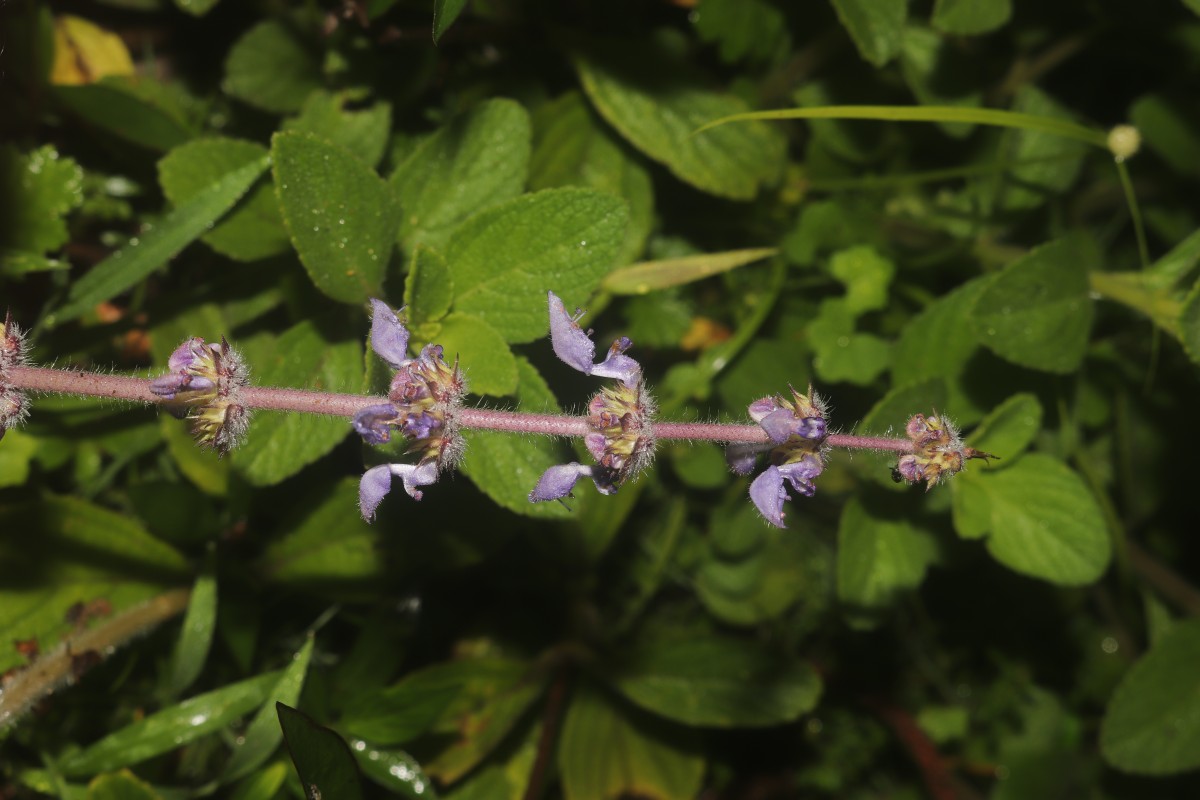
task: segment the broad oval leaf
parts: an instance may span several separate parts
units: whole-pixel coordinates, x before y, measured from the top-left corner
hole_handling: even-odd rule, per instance
[[[1100,737],[1101,750],[1107,763],[1123,771],[1147,775],[1168,775],[1200,767],[1200,669],[1200,619],[1174,624],[1155,646],[1134,664],[1115,691],[1106,713]]]
[[[918,587],[924,578],[927,568],[939,558],[936,538],[928,531],[916,526],[903,516],[886,515],[882,510],[853,498],[843,510],[838,530],[837,592],[841,602],[857,609],[867,610],[885,607],[891,604],[900,593]]]
[[[1020,456],[1032,443],[1040,430],[1042,418],[1042,408],[1036,396],[1030,393],[1019,393],[1011,397],[992,411],[968,437],[968,442],[972,447],[1006,460],[1013,460]],[[1003,467],[1003,462],[995,466]]]
[[[392,250],[400,208],[390,188],[376,173],[351,153],[308,133],[277,133],[272,139],[272,155],[276,192],[286,228],[300,258],[316,287],[330,298],[349,303],[358,303],[380,294],[384,272]]]

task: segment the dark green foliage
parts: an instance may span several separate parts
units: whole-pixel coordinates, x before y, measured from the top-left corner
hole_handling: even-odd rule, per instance
[[[586,457],[581,444],[473,430],[461,465],[416,502],[395,490],[369,525],[356,510],[362,469],[403,455],[403,442],[367,449],[342,418],[257,411],[243,445],[224,459],[198,448],[168,414],[96,400],[34,395],[30,419],[0,442],[0,797],[115,799],[386,797],[505,800],[723,797],[1122,799],[1200,796],[1200,622],[1200,548],[1195,537],[1200,345],[1200,6],[1193,0],[1137,4],[992,0],[531,0],[107,0],[93,4],[11,0],[0,4],[0,302],[27,331],[31,363],[156,376],[185,337],[228,338],[247,358],[256,385],[381,394],[392,376],[365,344],[370,296],[406,309],[414,347],[436,342],[462,361],[473,407],[579,413],[600,384],[562,367],[547,347],[546,291],[586,310],[599,348],[629,334],[665,420],[745,421],[750,401],[811,385],[829,400],[831,432],[900,437],[910,414],[945,413],[989,459],[927,491],[892,481],[895,453],[833,451],[813,498],[793,498],[784,531],[765,525],[715,445],[662,441],[653,468],[609,498],[581,483],[569,504],[526,501],[545,468]],[[719,118],[774,108],[790,113],[697,130]],[[1142,149],[1126,148],[1110,129],[1136,124]]]

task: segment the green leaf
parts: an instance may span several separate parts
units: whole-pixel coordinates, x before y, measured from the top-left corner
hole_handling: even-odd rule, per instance
[[[979,341],[1003,358],[1019,365],[1050,372],[1067,373],[1074,371],[1082,361],[1087,347],[1093,310],[1089,295],[1088,272],[1098,264],[1099,254],[1090,240],[1080,236],[1072,236],[1044,244],[1010,264],[990,281],[977,300],[969,319]]]
[[[1195,668],[1200,661],[1200,619],[1174,624],[1150,650],[1133,664],[1113,694],[1106,713],[1100,735],[1101,752],[1109,764],[1123,771],[1143,775],[1167,775],[1200,768],[1200,672]]]
[[[534,142],[529,171],[529,188],[535,190],[572,185],[598,189],[623,198],[629,205],[630,221],[617,264],[632,262],[641,254],[654,221],[654,192],[649,174],[632,152],[598,116],[576,90],[540,107],[534,115]]]
[[[377,167],[385,152],[391,128],[391,104],[386,102],[379,102],[361,110],[346,110],[346,104],[351,98],[348,93],[336,94],[318,91],[309,95],[298,116],[287,120],[283,123],[282,130],[311,133],[331,143],[344,148],[370,166]]]
[[[155,538],[129,518],[78,499],[50,495],[40,500],[0,509],[0,529],[12,534],[0,538],[0,643],[37,638],[44,649],[73,629],[65,614],[73,604],[104,598],[117,613],[151,598],[168,586],[185,584],[190,576],[186,559],[173,548]],[[22,658],[11,646],[0,650],[0,673],[21,662]]]
[[[687,725],[730,728],[770,726],[790,722],[814,708],[821,692],[821,679],[808,664],[763,650],[746,641],[718,636],[701,638],[647,642],[622,655],[613,668],[615,686],[628,698],[647,710]]]
[[[130,289],[176,256],[182,249],[204,233],[234,205],[250,188],[267,167],[269,159],[261,157],[254,161],[224,174],[166,215],[157,225],[145,225],[140,235],[71,284],[65,305],[47,317],[47,323],[53,325],[71,320],[89,311],[96,305]]]
[[[421,242],[443,249],[457,234],[457,227],[471,215],[519,195],[526,181],[530,156],[530,119],[524,108],[512,100],[496,99],[481,103],[468,112],[458,115],[421,143],[395,171],[388,180],[403,208],[399,238],[409,250]]]
[[[617,295],[637,295],[694,282],[773,256],[778,252],[774,247],[748,249],[637,263],[614,271],[605,278],[602,284],[604,290]]]
[[[952,492],[952,520],[956,532],[962,539],[983,539],[991,528],[991,507],[987,489],[977,481],[967,479],[956,479],[951,482]]]
[[[700,134],[695,130],[712,119],[744,112],[746,105],[737,97],[708,90],[708,81],[682,64],[678,58],[663,58],[664,50],[677,49],[674,42],[666,47],[622,41],[619,45],[611,43],[576,55],[575,62],[584,90],[600,114],[641,152],[664,165],[681,180],[709,193],[736,200],[751,200],[763,184],[775,182],[784,161],[784,142],[780,132],[758,122]]]
[[[174,149],[158,162],[159,181],[164,193],[174,206],[179,206],[191,200],[212,183],[214,176],[224,175],[249,164],[260,162],[267,154],[266,148],[254,142],[219,137],[193,140]],[[290,241],[282,222],[273,188],[268,182],[255,185],[229,214],[201,239],[219,253],[241,261],[251,261],[289,251]]]
[[[426,246],[418,245],[413,253],[405,283],[404,300],[409,320],[417,327],[429,322],[436,322],[446,315],[454,301],[454,285],[445,258],[438,252]]]
[[[249,776],[235,787],[229,795],[230,800],[261,800],[261,798],[275,798],[277,793],[282,787],[290,769],[287,764],[278,761]]]
[[[913,524],[904,517],[889,512],[881,506],[866,504],[854,497],[843,509],[838,530],[837,590],[839,601],[858,610],[870,610],[892,606],[900,594],[919,587],[929,566],[938,560],[938,543],[930,532]]]
[[[835,252],[829,260],[829,272],[846,287],[845,309],[856,317],[864,313],[885,308],[888,301],[888,290],[896,271],[895,265],[869,245],[859,245]]]
[[[1180,336],[1185,351],[1196,364],[1200,364],[1200,282],[1198,282],[1183,302],[1178,321]]]
[[[493,658],[471,659],[463,672],[462,690],[434,728],[434,732],[453,736],[451,743],[425,765],[426,773],[444,783],[453,783],[473,769],[501,744],[545,689],[546,675],[535,667],[523,662]]]
[[[1195,176],[1200,173],[1200,145],[1197,138],[1200,133],[1200,123],[1189,99],[1162,94],[1150,94],[1140,97],[1129,110],[1131,120],[1143,137],[1148,147],[1178,173]]]
[[[174,0],[175,6],[181,10],[194,16],[199,17],[208,13],[220,0]]]
[[[245,731],[225,768],[221,782],[226,783],[245,776],[257,769],[275,752],[283,736],[276,708],[276,703],[293,704],[298,702],[307,674],[313,651],[315,637],[310,633],[301,649],[293,655],[291,662],[282,672],[269,697]]]
[[[87,800],[160,800],[161,796],[153,787],[137,778],[131,771],[124,769],[119,772],[99,775],[88,784]]]
[[[981,348],[971,330],[969,321],[972,309],[988,284],[988,279],[975,279],[964,284],[938,299],[906,323],[898,341],[892,349],[891,376],[894,384],[903,385],[930,378],[944,378],[947,391],[944,410],[956,418],[969,417],[972,422],[986,411],[971,396],[969,382],[965,374],[967,365]]]
[[[976,108],[982,104],[983,93],[978,87],[983,79],[976,74],[975,63],[948,39],[931,30],[911,24],[904,30],[901,63],[905,80],[919,101],[924,105],[937,106],[958,105]],[[960,139],[968,135],[975,129],[971,124],[946,122],[939,125],[949,135]]]
[[[743,59],[766,60],[787,44],[788,38],[786,18],[779,8],[766,0],[703,0],[689,17],[701,39],[718,45],[720,57],[723,61],[732,62]]]
[[[198,488],[210,495],[222,496],[227,493],[230,468],[229,461],[220,457],[215,452],[197,447],[186,426],[179,421],[168,416],[163,416],[160,421],[159,429],[172,459],[180,472]]]
[[[865,435],[882,435],[886,432],[902,432],[911,416],[917,413],[929,414],[944,409],[946,395],[945,382],[940,378],[933,378],[919,382],[899,385],[894,388],[873,406],[858,427]],[[886,482],[892,483],[889,477]]]
[[[281,113],[299,111],[309,94],[320,86],[321,76],[317,53],[301,38],[296,28],[282,21],[273,19],[261,23],[247,31],[231,48],[225,64],[225,76],[222,87],[226,93],[263,110]]]
[[[330,728],[319,725],[306,715],[282,703],[275,703],[280,726],[307,798],[336,798],[340,800],[362,800],[362,787],[360,774],[352,753],[343,738]]]
[[[455,310],[477,316],[490,324],[510,343],[527,342],[547,334],[546,292],[552,290],[570,307],[581,304],[611,268],[623,240],[629,215],[623,201],[608,194],[586,189],[564,188],[531,193],[478,213],[458,227],[446,253],[456,291]]]
[[[356,304],[380,293],[384,271],[391,254],[395,230],[399,220],[399,207],[390,189],[372,169],[346,150],[304,133],[277,133],[272,139],[273,170],[279,205],[287,230],[301,260],[317,288],[335,300]]]
[[[477,679],[489,669],[489,665],[479,660],[463,659],[434,665],[408,674],[398,684],[379,691],[356,696],[348,705],[341,719],[341,725],[346,731],[378,745],[394,745],[408,742],[425,732],[439,719],[468,682]],[[506,670],[509,662],[504,662]]]
[[[472,315],[455,312],[445,317],[438,324],[441,328],[434,339],[443,346],[448,359],[457,359],[463,364],[470,391],[475,394],[501,396],[513,394],[517,390],[518,380],[517,363],[511,349],[497,331],[481,318]]]
[[[256,370],[256,380],[267,386],[300,387],[312,391],[345,391],[357,388],[361,380],[362,346],[356,338],[330,342],[315,322],[305,321],[274,337],[263,347],[255,347],[253,341],[246,342],[245,354]],[[234,452],[232,461],[251,484],[259,486],[275,484],[295,474],[333,449],[351,430],[344,420],[312,415],[277,412],[261,412],[251,427],[245,443]]]
[[[88,123],[141,147],[160,152],[164,152],[185,142],[197,133],[193,125],[186,120],[182,111],[171,100],[165,88],[148,76],[129,77],[121,76],[108,76],[95,83],[75,86],[55,86],[53,92],[58,101]]]
[[[932,24],[938,29],[947,33],[959,35],[977,35],[991,31],[1002,26],[1008,22],[1012,13],[1011,0],[936,0],[932,17]]]
[[[1043,130],[1025,129],[1017,132],[1013,137],[1013,145],[1009,153],[1010,162],[1022,164],[1013,168],[1003,194],[1003,205],[1009,209],[1027,209],[1039,207],[1051,196],[1067,190],[1075,181],[1080,172],[1087,149],[1080,139]],[[1069,111],[1051,97],[1032,86],[1027,85],[1018,91],[1014,109],[1017,113],[1053,123],[1075,126]]]
[[[433,40],[436,44],[456,20],[466,5],[467,0],[434,0],[433,21]]]
[[[1019,393],[1011,397],[991,412],[971,434],[967,441],[972,447],[1007,460],[1015,459],[1030,446],[1041,429],[1042,409],[1037,397],[1029,393]]]
[[[985,496],[990,512],[988,549],[997,560],[1017,572],[1064,586],[1078,586],[1094,582],[1104,573],[1110,560],[1111,544],[1101,511],[1081,478],[1064,464],[1046,455],[1036,453],[1025,455],[1013,465],[995,471],[967,470],[953,480],[970,484],[969,490]]]
[[[46,145],[24,155],[10,145],[0,145],[0,196],[6,198],[4,217],[0,222],[0,246],[5,256],[5,270],[10,272],[29,271],[20,268],[19,257],[15,251],[28,251],[27,260],[58,249],[68,241],[68,231],[63,217],[83,202],[83,171],[73,159],[60,157],[54,146]]]
[[[110,734],[86,749],[67,756],[58,762],[58,768],[66,777],[78,777],[138,763],[231,725],[246,713],[265,702],[280,673],[273,672],[256,676],[189,699],[150,715]]]
[[[22,486],[28,478],[31,463],[38,449],[38,440],[17,430],[6,430],[2,438],[2,445],[0,445],[0,488]]]
[[[907,14],[907,0],[831,0],[838,17],[854,42],[861,56],[875,67],[882,67],[900,52]]]
[[[392,792],[414,800],[438,800],[438,794],[418,762],[404,751],[381,749],[361,739],[350,739],[351,749],[360,769],[365,776]]]
[[[499,505],[522,515],[547,518],[563,518],[572,513],[558,503],[531,503],[527,496],[547,468],[569,460],[555,441],[547,437],[531,437],[522,442],[521,447],[513,447],[513,434],[477,430],[464,433],[468,443],[467,454],[461,467],[462,471],[478,488]],[[559,413],[558,405],[549,387],[533,365],[523,357],[516,357],[518,379],[516,392],[519,410],[534,413]]]
[[[167,696],[174,698],[190,687],[201,674],[209,652],[215,627],[217,603],[217,583],[214,570],[210,567],[196,578],[181,630],[171,657],[165,684]]]
[[[689,800],[699,794],[704,773],[704,758],[697,753],[693,734],[685,729],[677,730],[616,703],[585,683],[576,689],[565,718],[557,753],[558,765],[565,800],[617,800],[622,797],[635,796],[649,800]]]
[[[358,478],[348,478],[336,483],[327,495],[299,504],[294,514],[281,525],[282,535],[268,544],[261,563],[261,572],[265,580],[292,585],[302,588],[323,582],[333,582],[348,586],[369,589],[388,574],[382,551],[382,532],[363,521],[357,512],[358,494]]]

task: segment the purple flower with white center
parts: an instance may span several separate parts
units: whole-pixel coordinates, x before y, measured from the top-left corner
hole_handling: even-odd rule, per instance
[[[549,468],[529,495],[530,502],[560,500],[569,496],[576,482],[582,477],[589,477],[601,493],[610,494],[648,465],[653,458],[654,444],[652,431],[653,401],[644,388],[640,364],[624,353],[633,345],[627,337],[621,337],[614,341],[604,361],[594,364],[595,348],[589,333],[582,330],[576,322],[582,311],[574,317],[569,315],[561,299],[552,292],[548,292],[549,323],[553,350],[561,360],[584,374],[617,379],[618,383],[604,388],[588,402],[588,422],[591,430],[585,437],[585,446],[598,463],[591,467],[574,462]]]
[[[408,452],[419,454],[418,464],[383,463],[366,471],[360,483],[360,509],[365,520],[371,520],[384,496],[390,491],[393,476],[400,477],[407,493],[417,501],[424,495],[417,487],[435,483],[442,470],[453,466],[462,454],[463,441],[458,433],[455,416],[466,390],[458,365],[446,365],[440,345],[426,344],[415,359],[408,356],[409,333],[397,314],[383,301],[372,298],[372,325],[369,339],[372,349],[396,371],[390,384],[388,402],[364,407],[357,412],[352,421],[355,430],[369,445],[387,444],[396,430],[409,442]]]
[[[825,454],[824,442],[827,434],[825,403],[810,387],[808,395],[799,394],[793,387],[791,399],[780,396],[765,397],[752,403],[748,409],[749,416],[765,431],[770,441],[767,445],[737,444],[729,446],[726,451],[727,462],[735,473],[744,475],[752,473],[758,453],[769,452],[770,465],[750,484],[750,497],[764,518],[773,525],[784,528],[783,502],[788,499],[788,486],[794,494],[810,497],[815,493],[815,480],[823,471]]]

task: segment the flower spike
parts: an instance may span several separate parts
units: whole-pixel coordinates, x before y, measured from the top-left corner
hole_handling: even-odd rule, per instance
[[[999,457],[965,446],[955,425],[935,411],[933,415],[915,414],[906,424],[906,433],[913,444],[913,452],[901,456],[894,470],[893,476],[910,483],[926,482],[926,492],[945,477],[951,476],[965,468],[965,462],[972,459],[988,460]]]
[[[248,428],[249,416],[241,401],[241,390],[249,384],[249,371],[241,356],[223,337],[219,343],[206,343],[201,337],[192,337],[180,344],[168,359],[168,372],[150,382],[149,390],[164,401],[163,405],[176,417],[191,420],[191,434],[201,446],[212,448],[223,456],[238,444]]]

